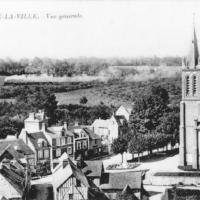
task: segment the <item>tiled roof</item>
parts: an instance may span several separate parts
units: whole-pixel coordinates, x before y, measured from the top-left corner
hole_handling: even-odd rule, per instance
[[[47,145],[47,147],[50,147],[50,145],[46,137],[43,132],[35,132],[37,133],[32,133],[28,134],[28,136],[33,145],[34,145],[35,149],[38,149],[39,148],[38,144],[38,140],[40,139],[44,139],[46,141]]]
[[[3,164],[1,170],[0,169],[0,174],[6,179],[9,184],[11,184],[14,189],[21,195],[23,195],[25,179],[25,175],[24,171],[20,168],[16,167],[18,165],[14,165],[15,166],[11,167],[13,165],[8,164]],[[15,170],[12,168],[17,168]]]
[[[109,173],[105,173],[102,175],[100,188],[103,189],[122,189],[128,184],[131,188],[132,189],[141,189],[142,183],[142,172],[128,171],[130,172]]]
[[[96,160],[98,161],[84,161],[85,163],[85,167],[81,170],[89,177],[101,177],[102,173],[104,169],[103,166],[103,162],[101,161]]]
[[[16,140],[9,140],[1,141],[0,144],[0,155],[1,153],[1,152],[5,150],[5,147],[6,149],[9,145],[10,147],[9,149],[10,153],[13,153],[13,155],[16,155],[16,152],[14,152],[14,150],[25,155],[27,155],[34,154],[34,153],[30,148],[30,147],[25,144],[22,139],[18,139]]]

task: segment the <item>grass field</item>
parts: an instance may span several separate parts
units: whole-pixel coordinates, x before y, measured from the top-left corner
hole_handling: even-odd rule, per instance
[[[0,76],[0,85],[1,87],[4,83],[4,81],[7,76]]]
[[[109,96],[106,94],[96,89],[98,88],[92,88],[88,89],[85,89],[77,90],[69,92],[63,93],[57,93],[55,94],[58,102],[60,103],[58,104],[79,104],[80,100],[80,99],[82,96],[86,96],[88,100],[88,101],[87,105],[91,106],[99,104],[102,102],[107,105],[112,105],[110,104],[117,106],[121,105],[121,104],[129,106],[131,105],[131,101],[124,101],[123,99],[119,99],[115,97]]]

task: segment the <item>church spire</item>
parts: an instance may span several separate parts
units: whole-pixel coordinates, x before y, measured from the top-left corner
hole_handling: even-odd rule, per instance
[[[194,68],[193,67],[195,68],[198,64],[199,55],[198,44],[196,33],[195,27],[194,25],[193,35],[192,44],[191,42],[191,47],[187,60],[187,66]]]

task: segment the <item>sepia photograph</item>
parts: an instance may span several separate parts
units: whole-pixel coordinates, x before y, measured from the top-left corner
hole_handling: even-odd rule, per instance
[[[28,0],[0,1],[0,200],[200,200],[200,56],[199,52],[200,28],[200,1],[196,0],[140,0]]]

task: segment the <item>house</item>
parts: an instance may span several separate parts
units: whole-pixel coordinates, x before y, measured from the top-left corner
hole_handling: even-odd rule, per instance
[[[10,160],[5,159],[1,162],[0,167],[0,196],[4,197],[6,199],[11,200],[15,199],[16,200],[21,200],[25,199],[29,191],[30,187],[30,176],[28,172],[28,168],[21,165],[18,161],[14,160],[10,161]]]
[[[112,143],[114,139],[118,138],[119,136],[123,134],[127,131],[128,127],[127,121],[124,116],[117,116],[114,114],[113,114],[110,119],[102,120],[104,119],[96,119],[90,127],[94,132],[96,134],[100,136],[102,140],[102,145],[107,146],[109,153],[111,150],[111,143]]]
[[[129,185],[126,185],[123,190],[123,191],[118,193],[116,196],[116,200],[138,200],[138,199],[132,190]]]
[[[0,163],[4,158],[11,160],[15,159],[23,163],[25,158],[25,162],[29,162],[28,163],[31,169],[34,166],[35,158],[34,152],[32,151],[30,147],[23,142],[23,140],[19,139],[15,139],[11,140],[6,140],[0,141]]]
[[[73,133],[68,130],[67,129],[67,125],[65,122],[63,126],[52,126],[47,128],[45,132],[48,139],[52,148],[52,155],[53,169],[58,163],[57,159],[65,152],[70,156],[73,157],[74,153],[73,144],[74,140],[74,136]]]
[[[84,157],[88,156],[88,152],[89,148],[90,140],[89,136],[84,129],[80,126],[75,126],[70,129],[70,131],[73,133],[74,137],[74,158],[76,158],[80,155],[82,155]]]
[[[147,199],[148,199],[148,193],[144,190],[143,185],[143,172],[139,171],[129,171],[129,172],[109,173],[104,173],[101,178],[100,187],[100,188],[111,200],[115,200],[116,199],[118,194],[123,191],[124,187],[127,185],[129,186],[133,193],[138,199],[138,200]]]
[[[133,108],[123,105],[121,105],[117,110],[115,113],[116,116],[124,116],[128,123],[128,121],[129,121],[132,109]]]
[[[21,132],[19,136],[34,152],[35,154],[35,165],[39,168],[45,165],[47,170],[48,171],[53,169],[57,164],[57,160],[62,154],[62,153],[66,152],[70,155],[73,156],[74,151],[73,150],[73,135],[69,130],[68,132],[66,124],[62,125],[64,126],[56,126],[48,127],[48,119],[43,111],[39,111],[38,113],[30,113],[28,118],[24,121],[24,127],[25,127]]]
[[[99,187],[100,185],[101,178],[103,173],[104,173],[104,170],[103,161],[99,160],[95,160],[93,161],[85,161],[79,162],[82,164],[78,164],[77,162],[78,167],[79,165],[86,176],[87,176],[89,180],[91,180],[95,185]]]
[[[200,190],[196,187],[189,186],[187,187],[181,187],[167,188],[164,193],[162,197],[161,196],[161,200],[190,200],[188,199],[195,200],[199,200],[200,198]]]
[[[60,164],[56,166],[52,175],[53,177],[52,181],[54,189],[54,195],[55,195],[54,199],[61,200],[66,200],[64,199],[72,200],[76,199],[77,200],[87,199],[88,200],[107,200],[107,197],[101,191],[97,186],[88,180],[86,176],[82,171],[81,169],[77,167],[73,161],[68,157],[68,158],[64,159]]]
[[[34,163],[36,167],[36,173],[50,173],[51,167],[51,147],[48,140],[43,132],[38,132],[34,133],[25,133],[26,137],[26,142],[29,147],[34,151],[35,155],[35,163]]]

